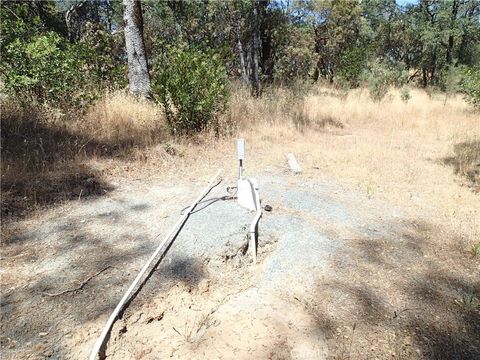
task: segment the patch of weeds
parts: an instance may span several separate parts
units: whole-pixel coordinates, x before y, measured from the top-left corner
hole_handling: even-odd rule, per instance
[[[328,125],[334,127],[343,129],[344,128],[344,124],[331,116],[325,116],[315,122],[318,127],[322,128]]]
[[[172,156],[178,155],[176,154],[178,153],[177,151],[173,145],[169,143],[165,143],[163,146],[164,149],[166,153]]]
[[[411,98],[412,97],[408,88],[407,87],[403,87],[400,92],[400,96],[401,100],[405,103],[409,103],[408,102]]]
[[[473,244],[471,248],[471,251],[470,251],[474,257],[480,257],[480,241],[479,243]]]
[[[468,311],[471,311],[480,310],[480,300],[476,295],[471,293],[466,293],[468,294],[463,294],[461,298],[460,299],[455,301],[455,302],[459,305],[464,309]]]
[[[183,334],[174,327],[173,328],[174,331],[181,336],[186,343],[194,344],[198,344],[203,340],[203,336],[208,328],[217,323],[212,317],[212,311],[206,314],[202,314],[199,320],[190,328],[186,322]]]
[[[292,115],[292,121],[298,131],[302,132],[308,129],[312,129],[317,130],[322,129],[329,126],[342,129],[345,127],[343,123],[331,116],[327,115],[323,115],[317,116],[313,118],[302,109],[296,109]]]
[[[311,125],[312,121],[310,117],[305,112],[303,109],[295,109],[292,115],[292,119],[294,126],[295,124],[296,129],[302,132]]]

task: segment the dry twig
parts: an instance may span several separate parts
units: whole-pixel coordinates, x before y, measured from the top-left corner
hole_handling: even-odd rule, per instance
[[[62,295],[67,293],[74,292],[80,290],[93,278],[97,276],[113,266],[109,265],[96,273],[90,276],[77,287],[70,289],[68,289],[58,293],[51,293],[43,292],[42,294],[46,295],[50,297],[54,297]]]

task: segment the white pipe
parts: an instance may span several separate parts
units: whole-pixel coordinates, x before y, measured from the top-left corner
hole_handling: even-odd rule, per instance
[[[250,226],[249,231],[250,238],[249,249],[252,255],[253,263],[256,263],[257,253],[256,242],[257,238],[256,235],[257,235],[256,231],[257,225],[262,214],[262,210],[259,196],[258,185],[255,179],[251,179],[250,183],[252,187],[252,192],[255,199],[256,214]]]
[[[158,255],[163,247],[172,236],[176,236],[179,231],[179,227],[184,224],[188,217],[199,201],[201,201],[211,189],[214,183],[222,171],[220,169],[205,189],[182,216],[180,218],[163,240],[141,270],[120,301],[108,320],[100,336],[97,340],[90,355],[89,360],[95,360],[100,350],[104,344],[105,340],[111,329],[118,315],[121,311],[133,291],[139,283],[141,279],[146,272],[153,261]]]

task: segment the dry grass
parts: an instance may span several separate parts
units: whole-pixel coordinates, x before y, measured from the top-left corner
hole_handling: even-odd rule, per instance
[[[366,238],[361,244],[349,243],[344,252],[338,253],[334,279],[319,281],[316,299],[320,328],[331,322],[334,330],[328,342],[332,358],[469,358],[478,351],[479,288],[477,251],[480,228],[479,176],[480,172],[480,117],[471,110],[459,96],[447,100],[441,95],[431,96],[420,90],[412,90],[412,99],[405,104],[396,90],[387,99],[377,104],[370,100],[366,91],[358,90],[343,94],[327,89],[318,89],[301,100],[281,91],[265,100],[236,99],[232,111],[242,114],[243,123],[239,127],[239,135],[245,137],[249,146],[246,164],[247,172],[256,173],[272,167],[285,166],[285,152],[294,152],[304,170],[303,177],[314,179],[320,178],[342,183],[348,188],[363,192],[370,198],[384,200],[401,210],[402,217],[413,220],[407,223],[408,232],[394,234],[391,239]],[[355,338],[352,329],[355,323],[357,327]]]
[[[254,167],[258,169],[283,164],[285,151],[296,153],[307,177],[330,176],[373,197],[383,198],[400,207],[415,213],[429,216],[438,223],[447,224],[460,232],[466,238],[463,246],[480,237],[480,208],[478,198],[480,168],[478,142],[480,138],[480,119],[459,96],[449,99],[445,105],[443,96],[431,97],[424,91],[412,89],[412,99],[407,103],[402,102],[398,91],[393,91],[387,99],[379,103],[370,100],[366,90],[351,91],[347,96],[328,89],[317,89],[315,93],[297,101],[284,94],[270,97],[277,100],[247,100],[250,105],[240,101],[233,104],[240,110],[232,110],[243,114],[244,124],[240,126],[239,135],[244,136],[250,146],[250,154],[255,152],[259,158],[254,164],[247,162],[247,169]]]
[[[75,130],[92,137],[95,141],[116,146],[127,148],[130,146],[150,146],[166,139],[168,135],[164,117],[160,108],[151,102],[141,99],[136,99],[122,92],[116,92],[118,93],[108,94],[91,108],[80,123],[75,124]]]
[[[399,91],[393,91],[384,101],[377,103],[370,100],[367,91],[361,89],[343,93],[330,88],[312,87],[308,91],[296,92],[282,88],[266,90],[262,99],[252,99],[246,91],[238,90],[233,94],[228,111],[221,120],[227,137],[217,138],[212,134],[202,134],[192,138],[171,138],[166,131],[161,109],[150,103],[134,99],[122,93],[109,94],[83,116],[60,122],[47,116],[16,107],[4,107],[2,117],[2,169],[3,209],[9,209],[10,194],[23,201],[22,210],[28,208],[34,201],[45,204],[57,201],[38,201],[39,183],[28,181],[26,186],[18,186],[18,179],[52,177],[61,182],[61,173],[76,174],[80,184],[66,186],[65,190],[77,188],[73,196],[78,196],[78,187],[85,188],[84,180],[94,178],[99,185],[113,178],[133,176],[158,176],[159,171],[167,176],[181,177],[185,181],[211,173],[213,167],[225,167],[233,176],[235,155],[232,134],[247,138],[247,171],[254,172],[273,166],[283,166],[285,151],[294,152],[301,163],[306,177],[330,176],[373,197],[383,198],[403,208],[423,214],[430,214],[439,222],[450,225],[462,233],[468,243],[480,235],[478,196],[478,142],[480,138],[480,119],[459,96],[449,98],[446,103],[443,95],[429,95],[421,90],[411,90],[412,98],[406,103],[401,100]],[[89,194],[86,188],[82,196]],[[52,182],[46,181],[47,188]]]
[[[38,208],[61,201],[102,194],[110,189],[104,178],[102,168],[90,164],[93,159],[109,162],[113,159],[138,159],[139,151],[162,141],[168,136],[163,117],[159,108],[145,101],[135,99],[123,93],[108,94],[85,114],[70,114],[60,119],[48,110],[26,105],[21,105],[11,101],[2,103],[2,215],[23,216]]]

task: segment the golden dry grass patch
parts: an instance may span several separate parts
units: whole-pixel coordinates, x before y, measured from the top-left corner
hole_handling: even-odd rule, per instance
[[[89,110],[82,120],[73,124],[73,131],[79,131],[91,137],[96,141],[103,142],[119,146],[123,144],[131,143],[133,145],[151,145],[160,142],[168,137],[168,133],[164,116],[161,107],[148,100],[133,97],[127,93],[123,92],[108,93]]]
[[[412,96],[407,103],[402,101],[398,90],[394,90],[381,102],[373,102],[365,89],[352,90],[347,93],[324,87],[311,87],[308,92],[297,93],[285,88],[267,89],[261,99],[253,99],[245,89],[233,92],[227,113],[219,120],[226,135],[217,137],[212,132],[190,137],[174,138],[169,135],[161,108],[151,102],[134,98],[122,92],[107,94],[82,117],[58,126],[49,122],[44,136],[51,134],[53,143],[62,135],[62,150],[53,145],[52,150],[65,155],[63,162],[74,162],[100,173],[105,180],[123,178],[178,178],[186,182],[208,177],[218,167],[224,168],[226,176],[236,176],[235,137],[244,137],[247,141],[246,172],[253,175],[270,167],[281,167],[285,165],[285,152],[293,152],[301,163],[306,177],[330,176],[351,187],[364,192],[370,197],[380,197],[411,211],[434,217],[436,221],[450,224],[471,239],[480,235],[478,195],[469,189],[461,172],[476,171],[474,162],[468,169],[460,163],[458,173],[445,159],[458,159],[455,148],[458,144],[480,140],[480,117],[458,96],[433,95],[418,89],[410,90]],[[45,171],[69,169],[57,160],[47,164]],[[38,146],[31,142],[33,149],[39,152]],[[85,177],[92,176],[88,170]]]
[[[246,164],[258,171],[270,166],[285,165],[285,152],[294,152],[304,168],[304,176],[311,178],[327,175],[366,193],[370,197],[382,198],[415,214],[430,217],[432,221],[446,225],[461,233],[465,238],[465,247],[471,241],[480,237],[480,208],[478,196],[461,174],[456,174],[454,168],[444,160],[456,155],[454,149],[460,143],[480,140],[480,119],[458,94],[445,100],[444,96],[432,96],[421,90],[411,90],[412,97],[407,103],[401,100],[399,91],[391,91],[385,100],[378,102],[371,101],[365,89],[354,90],[345,95],[330,89],[319,89],[302,100],[291,100],[284,92],[275,97],[257,100],[244,99],[243,103],[238,99],[231,105],[243,116],[238,135],[245,137],[252,157],[256,156],[255,161]],[[304,127],[299,127],[298,114],[303,117]]]

